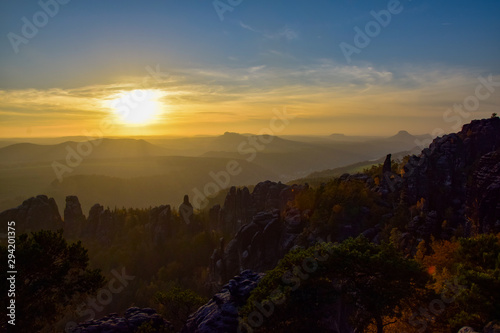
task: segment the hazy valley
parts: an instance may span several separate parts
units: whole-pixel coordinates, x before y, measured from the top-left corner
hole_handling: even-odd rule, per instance
[[[417,144],[430,143],[430,135],[413,136],[404,131],[392,137],[385,138],[341,137],[301,137],[286,139],[278,137],[245,135],[230,133],[215,137],[125,139],[119,138],[96,140],[84,140],[81,136],[67,142],[65,138],[8,144],[0,149],[0,166],[2,187],[0,191],[0,210],[16,206],[29,197],[43,193],[55,198],[58,204],[63,205],[66,195],[78,195],[86,212],[96,202],[111,207],[133,207],[142,208],[165,203],[179,203],[184,194],[195,195],[193,189],[198,188],[203,195],[213,194],[213,186],[205,194],[204,185],[215,182],[220,191],[231,186],[251,185],[266,180],[287,182],[306,177],[311,173],[346,166],[360,162],[367,167],[389,153],[405,155],[419,150]],[[223,176],[218,182],[213,176],[226,171],[227,165],[233,159],[240,165],[238,174],[230,177],[227,182]]]

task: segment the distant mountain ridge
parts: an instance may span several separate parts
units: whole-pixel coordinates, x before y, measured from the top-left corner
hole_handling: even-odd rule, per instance
[[[389,138],[359,142],[353,141],[338,141],[319,136],[305,137],[257,135],[228,132],[221,136],[183,138],[163,137],[149,137],[145,139],[105,138],[101,140],[85,141],[83,137],[76,137],[74,141],[68,141],[52,144],[17,143],[0,148],[0,181],[4,185],[0,190],[0,209],[7,208],[39,193],[48,193],[54,195],[59,203],[63,200],[65,190],[78,191],[71,194],[80,194],[85,206],[92,197],[101,197],[99,178],[103,181],[102,186],[106,185],[106,194],[113,188],[128,189],[139,184],[138,177],[156,189],[148,192],[141,186],[142,192],[124,191],[118,196],[112,196],[106,203],[113,205],[133,205],[134,200],[142,206],[153,199],[150,194],[160,192],[156,187],[170,186],[169,197],[180,197],[187,188],[198,185],[202,187],[211,182],[210,172],[216,174],[225,169],[228,162],[234,160],[244,166],[240,175],[231,178],[230,185],[244,186],[266,180],[281,181],[285,182],[304,177],[314,172],[342,167],[363,161],[377,160],[389,152],[394,153],[410,150],[415,144]],[[54,161],[66,166],[69,155],[81,153],[79,163],[72,164],[69,171],[62,176],[69,184],[54,184],[59,178],[53,169]],[[86,187],[85,182],[95,184],[93,188]],[[78,186],[86,190],[79,193]],[[128,193],[126,200],[121,194]],[[57,139],[51,139],[45,142],[51,142]]]
[[[29,143],[18,143],[7,146],[0,149],[0,164],[5,164],[25,162],[64,160],[70,151],[83,152],[82,156],[86,158],[124,158],[167,155],[170,151],[166,149],[152,144],[144,140],[126,139],[110,139],[104,138],[104,139],[85,141],[81,142],[69,141],[53,145],[44,145]]]

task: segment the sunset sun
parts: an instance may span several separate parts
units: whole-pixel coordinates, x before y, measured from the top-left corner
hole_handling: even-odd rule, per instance
[[[162,111],[162,105],[159,99],[164,95],[158,90],[138,89],[121,93],[117,98],[111,100],[109,104],[113,112],[124,125],[138,126],[147,125],[154,122]]]

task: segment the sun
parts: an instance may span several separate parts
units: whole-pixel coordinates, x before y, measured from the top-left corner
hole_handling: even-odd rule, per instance
[[[156,121],[162,110],[162,104],[159,99],[163,96],[162,91],[143,89],[135,89],[137,90],[128,91],[120,93],[117,98],[112,99],[109,104],[114,114],[118,117],[119,121],[125,125],[136,126],[142,126],[154,123]]]

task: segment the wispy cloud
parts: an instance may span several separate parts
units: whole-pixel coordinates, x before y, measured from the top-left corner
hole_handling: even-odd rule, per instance
[[[212,68],[193,68],[175,71],[164,81],[149,81],[146,89],[158,89],[165,93],[161,100],[165,106],[165,112],[162,118],[165,123],[178,128],[195,128],[202,123],[213,123],[212,131],[221,123],[244,123],[266,118],[273,107],[286,105],[294,109],[299,119],[305,119],[309,122],[316,121],[322,126],[326,126],[322,119],[332,119],[336,121],[352,119],[352,114],[360,115],[358,124],[363,123],[363,118],[370,119],[377,115],[385,119],[393,117],[395,121],[407,118],[421,119],[421,126],[441,120],[443,112],[473,93],[480,73],[462,68],[394,68],[390,70],[369,65],[363,66],[350,66],[338,64],[329,59],[321,59],[312,64],[304,65],[293,69],[263,65],[235,68],[221,66]],[[86,86],[73,89],[23,90],[0,90],[0,125],[15,128],[16,123],[20,126],[41,127],[60,126],[77,121],[82,128],[91,128],[110,112],[103,102],[124,91],[140,88],[141,78],[137,77],[115,84]],[[497,93],[482,105],[481,113],[490,112],[500,104],[500,97]],[[207,126],[203,126],[200,133],[206,133]],[[496,76],[493,81],[500,82],[500,77]]]
[[[289,41],[295,40],[299,38],[299,34],[288,26],[284,26],[284,27],[276,31],[270,32],[260,30],[253,27],[240,21],[239,24],[243,29],[259,34],[265,38],[268,39],[283,39]]]
[[[275,33],[265,34],[266,37],[270,39],[285,39],[289,41],[295,40],[299,38],[299,36],[297,32],[290,28],[285,26],[281,29]]]
[[[256,33],[261,33],[261,32],[244,23],[241,21],[240,20],[239,24],[242,28]]]

